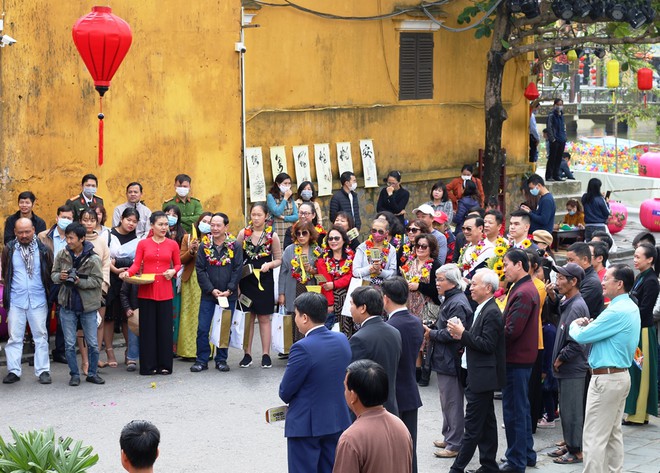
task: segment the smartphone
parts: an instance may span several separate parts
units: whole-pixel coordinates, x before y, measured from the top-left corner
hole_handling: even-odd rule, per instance
[[[606,193],[605,198],[607,200],[609,200],[612,191],[610,190],[609,189]]]

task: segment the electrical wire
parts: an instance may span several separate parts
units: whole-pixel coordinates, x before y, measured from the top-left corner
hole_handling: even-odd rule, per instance
[[[475,23],[463,28],[455,28],[446,26],[441,22],[440,22],[427,10],[426,5],[422,3],[420,6],[422,10],[430,20],[441,28],[451,32],[464,32],[477,27],[482,23],[487,20],[503,0],[497,0],[493,6],[488,10],[486,12],[480,20]]]

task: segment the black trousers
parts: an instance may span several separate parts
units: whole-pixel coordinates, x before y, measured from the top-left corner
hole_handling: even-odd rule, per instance
[[[417,464],[417,457],[416,453],[417,439],[418,413],[418,408],[413,410],[405,411],[399,411],[399,416],[402,421],[406,426],[412,438],[413,451],[412,462],[412,473],[418,473]]]
[[[559,170],[566,143],[563,141],[556,140],[550,144],[550,148],[548,156],[548,160],[546,168],[545,176],[545,180],[554,179],[559,179]]]
[[[543,409],[544,405],[543,401],[542,378],[543,350],[538,350],[537,358],[531,373],[528,385],[528,394],[530,406],[530,414],[532,429],[532,433],[535,433],[537,428],[537,423],[541,418],[543,414]]]
[[[173,343],[172,339],[173,329],[173,305],[172,300],[157,301],[150,299],[138,298],[140,343],[139,351],[140,361],[140,374],[147,375],[158,373],[164,370],[172,372],[173,364]]]
[[[480,393],[473,393],[468,385],[465,390],[465,395],[467,403],[465,417],[465,425],[459,453],[450,469],[451,473],[462,473],[472,459],[477,448],[479,449],[479,458],[482,468],[489,472],[498,472],[497,454],[498,444],[498,431],[493,399],[494,391],[488,391]]]

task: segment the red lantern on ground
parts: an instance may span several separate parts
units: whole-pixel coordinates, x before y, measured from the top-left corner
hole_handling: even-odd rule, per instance
[[[528,100],[532,101],[538,99],[540,95],[536,85],[534,82],[530,82],[526,88],[524,94],[525,98]]]
[[[94,81],[94,85],[100,96],[99,131],[99,166],[103,164],[103,126],[102,97],[107,90],[114,75],[129,49],[132,42],[132,33],[129,25],[122,19],[111,13],[111,8],[103,6],[94,6],[91,13],[78,19],[72,30],[72,34],[75,45]]]
[[[660,232],[660,198],[655,198],[653,199],[648,199],[643,202],[640,207],[640,221],[644,227],[653,232]]]
[[[638,70],[637,75],[638,89],[644,92],[644,102],[645,108],[647,105],[647,96],[646,91],[653,89],[653,71],[648,68],[642,68]]]
[[[607,225],[610,233],[614,234],[619,232],[623,230],[627,222],[628,214],[627,209],[625,205],[619,202],[610,202],[609,204],[611,212],[611,216],[608,220]]]

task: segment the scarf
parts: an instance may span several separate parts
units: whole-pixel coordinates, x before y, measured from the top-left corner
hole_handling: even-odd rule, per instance
[[[18,238],[15,244],[20,253],[25,265],[26,271],[29,278],[32,278],[34,270],[34,253],[37,247],[37,238],[34,234],[32,241],[27,245],[23,245],[19,243]]]

